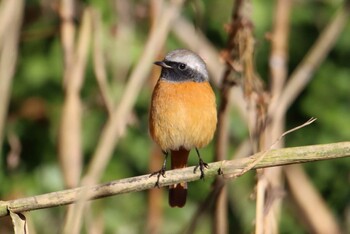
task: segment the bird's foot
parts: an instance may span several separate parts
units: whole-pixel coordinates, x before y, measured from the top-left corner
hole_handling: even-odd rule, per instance
[[[194,168],[194,172],[195,174],[197,170],[199,167],[200,171],[201,175],[200,174],[200,179],[204,179],[205,174],[204,173],[204,169],[209,167],[209,165],[203,161],[200,155],[198,148],[195,148],[196,150],[199,161],[198,165]]]
[[[166,165],[168,154],[168,152],[163,150],[162,151],[165,157],[163,163],[162,168],[158,171],[151,173],[150,177],[155,176],[153,175],[157,175],[157,180],[155,184],[155,188],[156,187],[160,188],[159,184],[160,176],[163,176],[165,178]]]
[[[166,177],[165,175],[165,171],[166,171],[165,167],[162,167],[161,169],[157,171],[150,174],[150,177],[157,175],[157,180],[154,187],[156,187],[160,188],[160,183],[159,185],[160,177],[161,176],[165,178]]]
[[[201,175],[200,174],[200,179],[204,179],[205,174],[204,173],[204,169],[209,167],[210,166],[206,163],[200,158],[199,161],[198,165],[194,168],[194,172],[195,174],[197,170],[199,167],[200,171]]]

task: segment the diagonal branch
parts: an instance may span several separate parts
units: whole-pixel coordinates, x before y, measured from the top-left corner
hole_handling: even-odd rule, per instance
[[[345,26],[348,21],[350,13],[350,5],[349,1],[345,1],[344,6],[339,9],[339,10],[329,24],[320,35],[315,43],[302,61],[290,76],[289,80],[280,98],[278,107],[275,111],[275,115],[277,119],[282,117],[292,103],[313,77],[314,72],[320,65],[333,47],[337,40],[341,32],[343,32]]]
[[[96,185],[64,190],[30,197],[7,201],[0,201],[0,217],[8,215],[10,211],[17,213],[70,204],[78,201],[82,192],[86,193],[88,200],[96,199],[120,194],[141,191],[153,188],[157,179],[156,177],[152,177],[149,174],[145,175],[118,180],[102,184]],[[268,151],[262,160],[257,163],[252,169],[278,166],[292,164],[331,159],[346,157],[350,157],[350,142],[341,142],[337,143],[286,148]],[[219,170],[224,175],[230,174],[232,175],[242,173],[240,171],[262,154],[260,152],[249,157],[235,160],[221,161],[208,164],[209,168],[206,172],[206,177],[213,177],[217,175]],[[166,171],[166,177],[161,180],[161,187],[167,186],[181,182],[190,182],[200,179],[200,173],[193,173],[194,167],[188,167],[188,168]]]

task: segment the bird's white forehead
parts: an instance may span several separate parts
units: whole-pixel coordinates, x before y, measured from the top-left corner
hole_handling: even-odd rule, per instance
[[[183,63],[190,67],[191,68],[201,73],[206,77],[208,77],[208,74],[205,63],[202,58],[201,58],[196,54],[193,52],[189,50],[183,49],[178,49],[170,52],[166,55],[165,60],[175,62]]]

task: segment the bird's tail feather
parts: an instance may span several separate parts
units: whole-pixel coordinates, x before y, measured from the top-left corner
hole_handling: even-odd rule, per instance
[[[188,183],[184,182],[182,183],[174,184],[169,187],[169,205],[172,207],[182,207],[185,205],[187,196],[187,184]],[[186,150],[187,149],[180,148],[180,149],[175,151],[171,151],[171,169],[177,169],[186,167],[189,154],[190,151]]]

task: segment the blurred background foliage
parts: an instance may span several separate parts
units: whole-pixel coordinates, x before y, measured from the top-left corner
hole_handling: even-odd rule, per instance
[[[62,86],[63,60],[59,33],[60,21],[56,11],[58,2],[46,0],[27,0],[19,47],[19,57],[12,88],[4,142],[1,150],[0,191],[1,201],[65,189],[57,156],[58,131],[64,95]],[[348,24],[331,53],[317,71],[313,80],[289,110],[287,117],[287,128],[293,127],[303,122],[312,116],[319,119],[313,124],[287,136],[285,146],[296,146],[344,141],[350,140],[350,65],[350,24]],[[149,1],[129,1],[131,9],[123,14],[117,11],[115,1],[84,0],[79,2],[78,15],[82,6],[91,6],[101,13],[103,46],[109,80],[114,99],[117,103],[123,91],[123,84],[133,65],[137,63],[149,31]],[[149,157],[153,143],[148,134],[148,106],[150,101],[151,85],[144,87],[138,98],[128,129],[115,150],[114,155],[105,172],[102,181],[107,181],[149,173]],[[317,0],[313,1],[295,1],[291,17],[291,27],[289,43],[289,72],[293,71],[337,9],[341,6],[341,1]],[[333,211],[341,226],[349,232],[350,212],[350,158],[311,163],[304,166],[317,188]],[[93,208],[103,221],[105,233],[141,233],[145,230],[147,211],[147,191],[108,198],[93,202]],[[225,47],[227,36],[223,26],[229,22],[233,4],[232,0],[218,1],[199,1],[193,0],[186,3],[182,14],[199,27],[219,51]],[[84,85],[81,93],[84,107],[83,114],[83,146],[84,162],[88,162],[97,144],[100,132],[108,116],[102,103],[90,58],[88,64]],[[229,184],[229,193],[232,198],[229,209],[230,219],[230,230],[234,233],[251,233],[253,229],[254,211],[255,202],[250,198],[254,191],[255,174],[251,172]],[[270,48],[266,35],[272,28],[272,18],[275,1],[262,1],[252,0],[252,7],[254,28],[256,39],[256,67],[259,75],[268,82],[268,60]],[[165,193],[163,202],[164,212],[162,233],[173,233],[181,231],[189,221],[198,204],[205,199],[211,188],[211,179],[190,183],[188,203],[184,209],[172,209],[168,207]],[[31,225],[35,227],[36,233],[58,233],[64,217],[64,208],[60,207],[31,212],[29,219]],[[306,233],[306,229],[300,223],[292,204],[287,202],[283,207],[280,233]],[[248,132],[236,111],[232,110],[230,126],[231,137],[230,152],[234,152],[239,143],[248,137]],[[21,148],[19,162],[12,162],[8,156],[10,149],[10,142],[18,140]],[[211,233],[209,213],[201,222],[196,233]],[[183,46],[177,39],[170,35],[163,52]],[[128,41],[116,36],[121,28],[117,27],[123,19],[127,24]],[[213,146],[208,146],[202,153],[206,161],[212,162]],[[3,217],[0,221],[0,232],[11,230],[9,220]],[[191,157],[189,164],[193,166],[196,162],[196,157]],[[132,63],[131,67],[122,62],[126,59]],[[117,53],[122,46],[125,54]],[[75,24],[81,23],[78,16]]]

